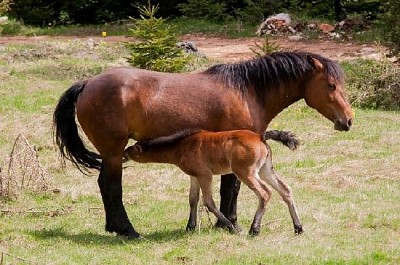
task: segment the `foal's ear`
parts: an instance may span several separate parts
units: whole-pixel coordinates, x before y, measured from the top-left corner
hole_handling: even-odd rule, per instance
[[[312,65],[315,70],[317,70],[322,71],[324,68],[323,64],[318,60],[309,55],[307,55],[307,59],[311,65]]]
[[[132,147],[134,148],[134,152],[139,153],[139,154],[143,153],[143,150],[141,146],[142,145],[136,144]]]

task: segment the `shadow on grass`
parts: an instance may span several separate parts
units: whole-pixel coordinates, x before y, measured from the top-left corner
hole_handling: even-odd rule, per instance
[[[181,229],[158,231],[152,233],[146,234],[142,234],[143,238],[141,239],[128,239],[127,237],[119,236],[115,234],[97,234],[90,232],[85,232],[74,234],[64,230],[63,228],[54,228],[56,229],[30,230],[25,232],[30,235],[39,240],[49,240],[58,239],[70,241],[79,244],[88,245],[86,244],[109,245],[123,245],[129,243],[136,244],[140,244],[150,242],[164,242],[177,240],[191,236],[191,233],[187,233],[185,230]]]

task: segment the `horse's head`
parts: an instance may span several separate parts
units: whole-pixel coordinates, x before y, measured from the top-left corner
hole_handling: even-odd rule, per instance
[[[313,68],[309,81],[306,81],[304,99],[309,106],[315,109],[328,119],[332,121],[336,130],[344,131],[348,131],[352,125],[353,121],[354,115],[343,90],[343,74],[338,65],[327,65],[335,63],[329,61],[324,64],[320,61],[312,56],[308,56],[308,61],[312,64]],[[330,70],[325,68],[330,67]]]

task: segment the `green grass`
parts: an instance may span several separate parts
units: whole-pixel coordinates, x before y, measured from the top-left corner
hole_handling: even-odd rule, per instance
[[[97,176],[84,176],[68,162],[63,170],[52,139],[51,124],[53,109],[59,96],[74,82],[112,66],[121,65],[125,50],[118,44],[103,44],[94,50],[87,47],[84,42],[52,42],[33,45],[11,45],[0,51],[2,62],[0,66],[0,166],[5,171],[6,159],[18,134],[23,133],[29,142],[36,146],[42,167],[51,175],[50,191],[42,193],[23,191],[17,198],[0,202],[0,251],[5,264],[261,264],[400,264],[400,163],[400,113],[396,111],[384,111],[355,109],[356,117],[353,129],[348,132],[333,131],[333,124],[300,101],[280,114],[271,124],[271,129],[285,129],[294,131],[303,142],[298,151],[292,152],[278,143],[271,142],[275,167],[292,187],[305,232],[302,236],[294,236],[290,217],[286,206],[275,191],[265,215],[260,236],[252,238],[246,234],[255,211],[257,201],[253,193],[244,186],[241,190],[238,209],[239,221],[244,229],[244,234],[234,235],[212,227],[206,212],[201,212],[201,230],[189,234],[184,231],[188,215],[188,194],[189,178],[172,165],[131,164],[123,171],[124,201],[130,220],[146,240],[130,241],[104,231],[104,212],[97,184]],[[215,199],[218,200],[218,177],[215,177]]]

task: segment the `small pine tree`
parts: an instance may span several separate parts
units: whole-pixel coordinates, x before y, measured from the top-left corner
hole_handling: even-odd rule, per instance
[[[10,7],[12,4],[12,0],[0,0],[0,16],[6,14],[6,12],[10,11]]]
[[[250,48],[250,50],[254,53],[257,58],[265,56],[270,54],[274,52],[278,52],[278,51],[282,50],[280,46],[276,43],[269,40],[268,36],[265,36],[264,39],[263,43],[260,44],[256,42],[255,41],[254,48]]]
[[[138,41],[125,43],[130,52],[130,57],[126,59],[130,65],[144,69],[166,72],[179,72],[183,71],[186,65],[190,60],[189,56],[184,54],[182,50],[175,45],[179,41],[169,26],[165,24],[166,19],[160,18],[156,18],[155,13],[159,10],[159,5],[151,6],[149,1],[148,7],[139,7],[140,19],[133,19],[135,23],[135,27],[129,30]]]

